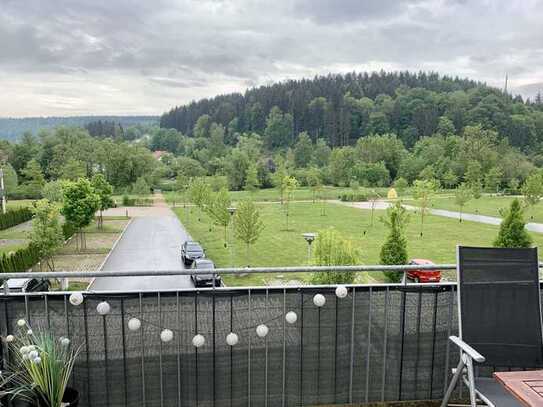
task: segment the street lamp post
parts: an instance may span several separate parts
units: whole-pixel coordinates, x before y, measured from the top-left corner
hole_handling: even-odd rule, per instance
[[[303,235],[302,235],[308,244],[308,264],[310,263],[311,259],[311,247],[313,242],[317,236],[317,234],[315,233],[303,233]]]
[[[229,249],[230,247],[230,263],[232,267],[233,265],[233,239],[234,219],[234,215],[236,211],[237,208],[233,207],[228,207],[227,209],[230,215],[231,222],[231,229],[230,236],[231,234],[229,241],[230,239]]]

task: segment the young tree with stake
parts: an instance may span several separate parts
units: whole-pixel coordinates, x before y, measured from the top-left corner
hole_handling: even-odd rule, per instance
[[[256,242],[260,236],[263,229],[264,225],[260,217],[260,212],[252,200],[246,200],[240,202],[234,216],[234,233],[236,238],[246,244],[246,261],[249,266],[249,262],[250,246]]]
[[[53,257],[56,250],[63,245],[63,235],[60,220],[60,214],[57,205],[45,199],[37,201],[33,210],[34,214],[32,221],[32,229],[30,233],[30,238],[31,244],[37,249],[41,259],[40,266],[44,263],[47,265],[50,271],[54,271],[55,267]]]
[[[227,247],[227,234],[228,226],[230,222],[231,215],[228,209],[231,205],[231,200],[227,190],[222,188],[219,192],[212,194],[206,207],[206,211],[213,221],[215,225],[219,226],[224,228],[224,247]]]
[[[398,265],[407,264],[408,259],[407,246],[407,240],[405,236],[405,229],[409,221],[409,216],[406,209],[402,205],[399,200],[395,204],[387,209],[387,216],[380,219],[389,230],[389,234],[385,242],[381,248],[380,255],[381,264],[388,265]],[[391,272],[384,272],[385,276],[392,282],[401,282],[403,272],[389,271]]]
[[[100,215],[98,224],[100,229],[104,228],[103,227],[103,211],[114,206],[114,202],[112,198],[113,188],[107,181],[103,174],[99,173],[92,178],[92,186],[94,190],[99,197],[100,201],[99,206]]]
[[[473,197],[473,193],[471,187],[465,183],[462,184],[456,188],[455,193],[454,200],[456,205],[458,205],[460,214],[459,218],[459,222],[462,222],[463,208],[469,201]]]
[[[413,184],[413,198],[419,202],[419,207],[421,218],[421,230],[420,235],[423,236],[424,218],[429,209],[431,205],[431,200],[437,188],[435,181],[431,180],[416,180]]]

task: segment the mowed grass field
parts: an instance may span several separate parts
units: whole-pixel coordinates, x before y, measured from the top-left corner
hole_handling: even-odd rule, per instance
[[[511,196],[494,196],[486,195],[476,199],[472,199],[464,206],[463,211],[465,213],[478,214],[497,217],[502,217],[500,213],[502,209],[507,209],[515,197]],[[459,207],[455,203],[453,196],[442,197],[437,196],[432,199],[432,208],[449,210],[454,211],[459,211]],[[525,212],[525,220],[529,222],[536,222],[543,223],[543,204],[539,203],[537,205],[527,208]],[[405,203],[410,205],[419,206],[418,202],[413,200],[406,200]],[[517,198],[522,201],[522,197]]]
[[[234,242],[232,256],[229,248],[224,247],[224,233],[222,228],[211,226],[209,218],[204,214],[198,219],[198,210],[194,208],[175,208],[176,213],[193,238],[201,242],[205,249],[208,257],[212,259],[218,267],[241,266],[283,266],[308,264],[307,253],[307,244],[301,234],[305,232],[313,232],[332,227],[354,242],[361,252],[361,264],[379,264],[379,252],[388,232],[379,219],[386,211],[375,211],[374,226],[370,226],[370,211],[331,203],[326,203],[326,216],[321,216],[320,204],[308,203],[292,203],[289,218],[289,231],[286,230],[285,218],[282,206],[276,203],[264,203],[259,205],[265,228],[258,242],[251,248],[250,257],[247,262],[245,246],[239,242]],[[437,263],[455,263],[455,249],[457,244],[480,246],[491,245],[499,227],[466,221],[460,224],[457,220],[442,217],[430,216],[425,217],[424,235],[420,237],[420,217],[412,212],[407,230],[409,258],[427,258]],[[260,285],[276,280],[288,281],[294,279],[307,281],[310,276],[306,274],[281,276],[263,276],[227,277],[225,281],[227,285],[242,285],[251,284]],[[369,273],[357,280],[361,282],[384,281],[384,277],[379,273]],[[533,233],[534,242],[539,246],[543,243],[543,236]],[[230,241],[233,235],[229,230]]]
[[[325,186],[317,195],[320,199],[335,200],[339,199],[339,196],[346,193],[353,193],[362,194],[375,191],[385,199],[387,196],[388,188],[367,188],[361,187],[355,192],[352,188],[344,187]],[[278,202],[280,199],[278,191],[272,188],[267,189],[260,189],[254,192],[242,191],[230,191],[230,195],[233,201],[237,201],[250,198],[256,202]],[[294,191],[291,199],[294,201],[312,201],[314,197],[313,191],[307,187],[301,187]],[[183,195],[176,192],[164,192],[164,196],[169,204],[173,204],[174,201],[178,207],[183,201]],[[403,194],[407,196],[407,191]]]

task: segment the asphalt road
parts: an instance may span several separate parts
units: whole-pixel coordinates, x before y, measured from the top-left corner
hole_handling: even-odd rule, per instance
[[[189,236],[176,216],[172,212],[170,216],[153,216],[135,217],[128,226],[123,236],[109,256],[102,269],[108,271],[149,270],[150,276],[124,277],[98,277],[89,285],[89,290],[99,291],[114,290],[151,290],[189,288],[194,286],[190,276],[152,276],[152,272],[158,270],[175,270],[184,268],[180,255],[180,246]]]

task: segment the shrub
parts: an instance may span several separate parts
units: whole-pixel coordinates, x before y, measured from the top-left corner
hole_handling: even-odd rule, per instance
[[[404,233],[409,217],[406,209],[402,206],[401,202],[396,202],[396,204],[387,210],[387,217],[380,219],[390,231],[385,242],[381,248],[380,257],[381,264],[386,265],[400,265],[407,264],[408,257],[407,248],[407,240]],[[392,282],[400,282],[404,273],[395,271],[388,271],[383,274]]]
[[[352,242],[344,238],[335,230],[330,228],[319,232],[315,244],[315,264],[318,266],[330,266],[355,265],[359,263],[360,255],[359,251],[353,246]],[[351,284],[354,280],[355,272],[334,272],[330,271],[326,272],[313,273],[311,280],[315,284]]]
[[[532,239],[531,237],[525,228],[525,223],[523,217],[523,210],[518,199],[514,199],[512,202],[509,210],[501,223],[497,238],[494,242],[494,247],[511,248],[516,248],[531,247],[532,243]]]
[[[4,253],[0,259],[0,273],[17,272],[22,272],[26,271],[32,267],[40,261],[40,256],[39,249],[35,246],[30,244],[26,247],[9,254]]]
[[[363,193],[344,193],[339,196],[340,200],[344,202],[365,202],[369,200],[369,198],[367,194]]]

